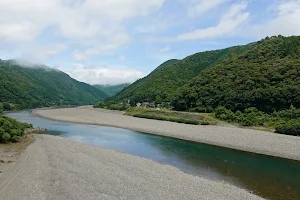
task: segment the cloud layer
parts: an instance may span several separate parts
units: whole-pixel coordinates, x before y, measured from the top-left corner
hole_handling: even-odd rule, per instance
[[[0,58],[4,59],[15,58],[43,63],[53,66],[60,66],[60,69],[68,73],[75,78],[90,83],[112,83],[131,82],[145,75],[166,59],[175,58],[182,58],[190,54],[204,50],[224,47],[251,42],[272,35],[300,35],[300,0],[281,0],[267,1],[253,0],[249,1],[229,0],[155,0],[148,1],[134,0],[61,0],[42,1],[37,0],[0,0]]]
[[[125,83],[131,83],[135,81],[140,78],[144,77],[146,75],[141,72],[134,69],[129,69],[125,67],[114,66],[110,66],[109,68],[105,66],[103,67],[86,67],[78,65],[74,67],[70,70],[66,70],[62,68],[59,68],[60,70],[65,71],[72,77],[78,80],[83,82],[87,82],[94,85],[95,84],[110,84],[115,85]],[[101,80],[101,82],[98,81]]]

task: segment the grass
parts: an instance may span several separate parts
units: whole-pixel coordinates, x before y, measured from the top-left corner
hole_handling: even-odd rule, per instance
[[[211,117],[196,113],[182,112],[171,111],[166,109],[160,110],[153,110],[144,108],[140,108],[134,107],[135,108],[130,108],[126,111],[126,115],[142,118],[152,119],[166,121],[189,124],[198,125],[206,125],[215,124],[218,122],[215,120]]]

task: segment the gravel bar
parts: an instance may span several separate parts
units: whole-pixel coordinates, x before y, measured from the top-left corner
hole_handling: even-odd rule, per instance
[[[182,124],[171,122],[145,119],[122,115],[122,112],[110,112],[85,106],[86,107],[78,107],[74,108],[33,110],[33,114],[46,118],[59,121],[88,124],[109,126],[128,129],[146,133],[170,137],[219,146],[255,153],[272,156],[296,160],[300,161],[300,137],[277,134],[269,132],[257,130],[234,127],[214,126],[206,126]]]
[[[13,168],[4,172],[4,176],[0,176],[0,199],[11,200],[97,200],[139,200],[143,199],[152,200],[237,200],[243,199],[258,200],[263,198],[261,198],[247,191],[228,184],[194,176],[184,173],[173,167],[166,165],[162,165],[150,160],[115,151],[87,145],[60,137],[47,135],[37,135],[37,139],[35,143],[31,144],[21,156]]]

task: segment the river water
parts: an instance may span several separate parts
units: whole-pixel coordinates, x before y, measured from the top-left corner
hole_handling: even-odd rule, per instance
[[[163,164],[171,165],[187,173],[217,181],[224,181],[245,189],[265,198],[275,200],[300,200],[300,162],[243,152],[214,146],[147,134],[129,130],[109,127],[90,125],[59,122],[41,118],[33,115],[27,111],[21,111],[23,112],[11,113],[5,115],[23,122],[31,123],[35,127],[48,128],[48,134],[57,135],[91,145],[117,150],[138,156],[147,158]]]

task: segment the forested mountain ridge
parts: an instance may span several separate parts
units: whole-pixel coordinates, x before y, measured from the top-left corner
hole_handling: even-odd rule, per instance
[[[130,85],[129,83],[123,83],[125,84],[111,85],[92,85],[96,88],[102,91],[109,97],[111,97],[115,95],[121,91],[126,87]]]
[[[292,105],[300,109],[300,36],[287,37],[279,36],[264,39],[253,45],[250,49],[239,56],[226,59],[211,68],[204,70],[195,78],[179,90],[172,104],[176,110],[184,110],[191,109],[201,111],[205,108],[213,109],[219,106],[223,106],[233,111],[240,110],[242,111],[247,108],[254,107],[262,111],[269,113],[278,110],[288,109]]]
[[[146,77],[139,80],[134,83],[126,88],[117,95],[111,99],[115,101],[126,100],[130,99],[131,102],[154,101],[158,103],[171,101],[173,99],[177,89],[181,87],[193,78],[195,77],[203,70],[211,67],[222,60],[237,56],[250,48],[253,44],[248,44],[250,45],[237,46],[219,50],[202,52],[189,56],[182,60],[169,60],[162,64],[158,67]]]
[[[49,68],[45,66],[31,66],[29,67],[20,65],[16,62],[12,60],[7,61],[3,60],[0,60],[0,102],[8,102],[18,104],[22,108],[32,108],[46,106],[60,105],[60,101],[62,100],[63,105],[83,105],[92,104],[98,101],[104,100],[107,96],[105,93],[85,83],[80,82],[72,78],[68,75],[60,71]]]

